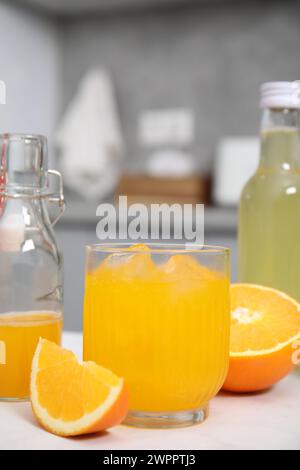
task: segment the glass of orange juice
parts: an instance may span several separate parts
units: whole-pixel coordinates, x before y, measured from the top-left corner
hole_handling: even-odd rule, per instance
[[[208,403],[217,393],[224,382],[228,366],[230,313],[229,302],[229,249],[217,247],[190,245],[133,245],[100,244],[87,246],[84,310],[84,360],[92,360],[110,369],[127,380],[130,396],[130,410],[124,424],[145,427],[177,427],[195,424],[204,420],[208,413]]]

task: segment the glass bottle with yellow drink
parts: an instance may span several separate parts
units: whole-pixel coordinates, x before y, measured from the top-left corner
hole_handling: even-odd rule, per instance
[[[238,273],[239,281],[260,284],[280,289],[300,301],[300,237],[300,148],[299,143],[300,131],[300,87],[299,82],[270,82],[262,85],[261,92],[262,121],[261,128],[261,151],[260,162],[256,172],[245,186],[241,196],[239,212],[239,242]]]

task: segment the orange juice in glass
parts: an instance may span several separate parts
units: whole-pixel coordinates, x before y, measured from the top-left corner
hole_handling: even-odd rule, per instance
[[[224,382],[228,366],[230,313],[229,304],[229,250],[225,248],[176,245],[121,245],[108,244],[87,246],[87,253],[84,310],[84,360],[92,360],[110,369],[127,380],[130,394],[130,410],[126,420],[127,424],[149,427],[175,427],[193,424],[204,420],[207,415],[209,400],[216,395]]]

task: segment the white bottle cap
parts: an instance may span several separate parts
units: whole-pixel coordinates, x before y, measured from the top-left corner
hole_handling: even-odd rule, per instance
[[[283,108],[300,109],[300,81],[280,81],[276,82],[267,82],[262,84],[261,89],[261,93],[260,108]]]

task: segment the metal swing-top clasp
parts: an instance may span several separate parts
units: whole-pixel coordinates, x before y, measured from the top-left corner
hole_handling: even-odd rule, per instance
[[[47,199],[49,203],[53,203],[58,205],[59,212],[58,213],[50,223],[54,226],[60,218],[64,212],[65,208],[65,200],[63,192],[63,178],[60,172],[56,170],[49,169],[48,171],[48,175],[52,175],[58,177],[58,183],[59,181],[58,189],[58,193],[50,193],[46,195]]]

